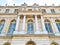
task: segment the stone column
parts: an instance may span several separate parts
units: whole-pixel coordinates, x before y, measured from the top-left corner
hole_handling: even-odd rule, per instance
[[[55,20],[51,18],[51,21],[54,28],[55,34],[55,35],[59,36],[57,35],[60,35],[56,24]]]
[[[18,32],[19,28],[20,20],[20,16],[18,16],[16,23],[16,27],[14,33],[14,34],[18,34],[19,30]]]
[[[46,30],[44,22],[43,16],[41,16],[41,22],[42,26],[43,34],[48,34],[48,32]]]
[[[24,14],[23,20],[22,29],[20,33],[21,34],[26,34],[25,30],[25,26],[26,16]]]
[[[37,15],[35,15],[35,22],[36,30],[35,34],[40,34],[38,23]]]

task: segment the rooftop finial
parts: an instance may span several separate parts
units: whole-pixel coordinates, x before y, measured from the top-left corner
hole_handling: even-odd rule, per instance
[[[45,5],[46,6],[47,6],[46,2]]]
[[[54,6],[54,4],[51,5]]]
[[[25,3],[20,6],[26,6],[28,5],[24,2]]]
[[[12,5],[15,6],[15,4]]]
[[[6,4],[5,4],[6,6],[8,5]]]
[[[38,4],[34,3],[33,6],[40,6]]]

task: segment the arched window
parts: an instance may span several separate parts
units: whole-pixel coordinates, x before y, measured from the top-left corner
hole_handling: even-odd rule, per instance
[[[52,42],[51,45],[58,45],[58,43],[54,42]]]
[[[34,32],[33,25],[33,21],[32,20],[28,20],[27,27],[27,33],[29,34],[33,34]]]
[[[2,31],[5,23],[5,20],[1,20],[0,23],[0,35]]]
[[[35,42],[31,41],[29,41],[25,44],[28,45],[36,45]]]
[[[48,33],[51,34],[53,33],[51,25],[49,20],[45,20],[44,23],[45,21],[45,27]]]
[[[12,35],[15,30],[16,24],[16,20],[12,20],[10,24],[10,26],[7,34],[8,36]]]
[[[60,33],[60,20],[55,20],[57,27]]]
[[[2,45],[12,45],[8,42],[6,42]]]

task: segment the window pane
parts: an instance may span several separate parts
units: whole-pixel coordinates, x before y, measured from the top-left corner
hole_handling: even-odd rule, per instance
[[[33,28],[33,24],[31,23],[29,23],[28,26],[28,32],[26,33],[31,34],[35,33],[34,32]]]
[[[56,23],[57,26],[60,33],[60,23]]]
[[[10,28],[9,28],[7,36],[8,34],[9,36],[12,35],[15,30],[16,23],[12,24],[14,23],[10,24]]]
[[[4,26],[4,23],[0,23],[0,35],[2,31]]]
[[[55,13],[55,10],[53,9],[50,10],[52,11],[50,12]]]
[[[32,11],[32,9],[28,9],[28,11]]]
[[[46,10],[44,9],[42,9],[42,13],[46,13]]]
[[[9,13],[9,8],[8,10],[7,8],[5,13]]]
[[[16,15],[18,13],[18,9],[15,9],[14,12]]]
[[[45,26],[48,33],[53,33],[50,23],[45,23]]]

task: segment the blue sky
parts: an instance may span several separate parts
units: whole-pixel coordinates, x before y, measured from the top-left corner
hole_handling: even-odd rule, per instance
[[[24,3],[24,2],[28,4],[29,5],[34,5],[32,4],[36,3],[40,5],[45,5],[45,3],[48,5],[53,5],[51,4],[59,5],[60,4],[60,0],[0,0],[0,5],[5,5],[6,4],[11,5],[15,4],[16,5],[20,5]]]

